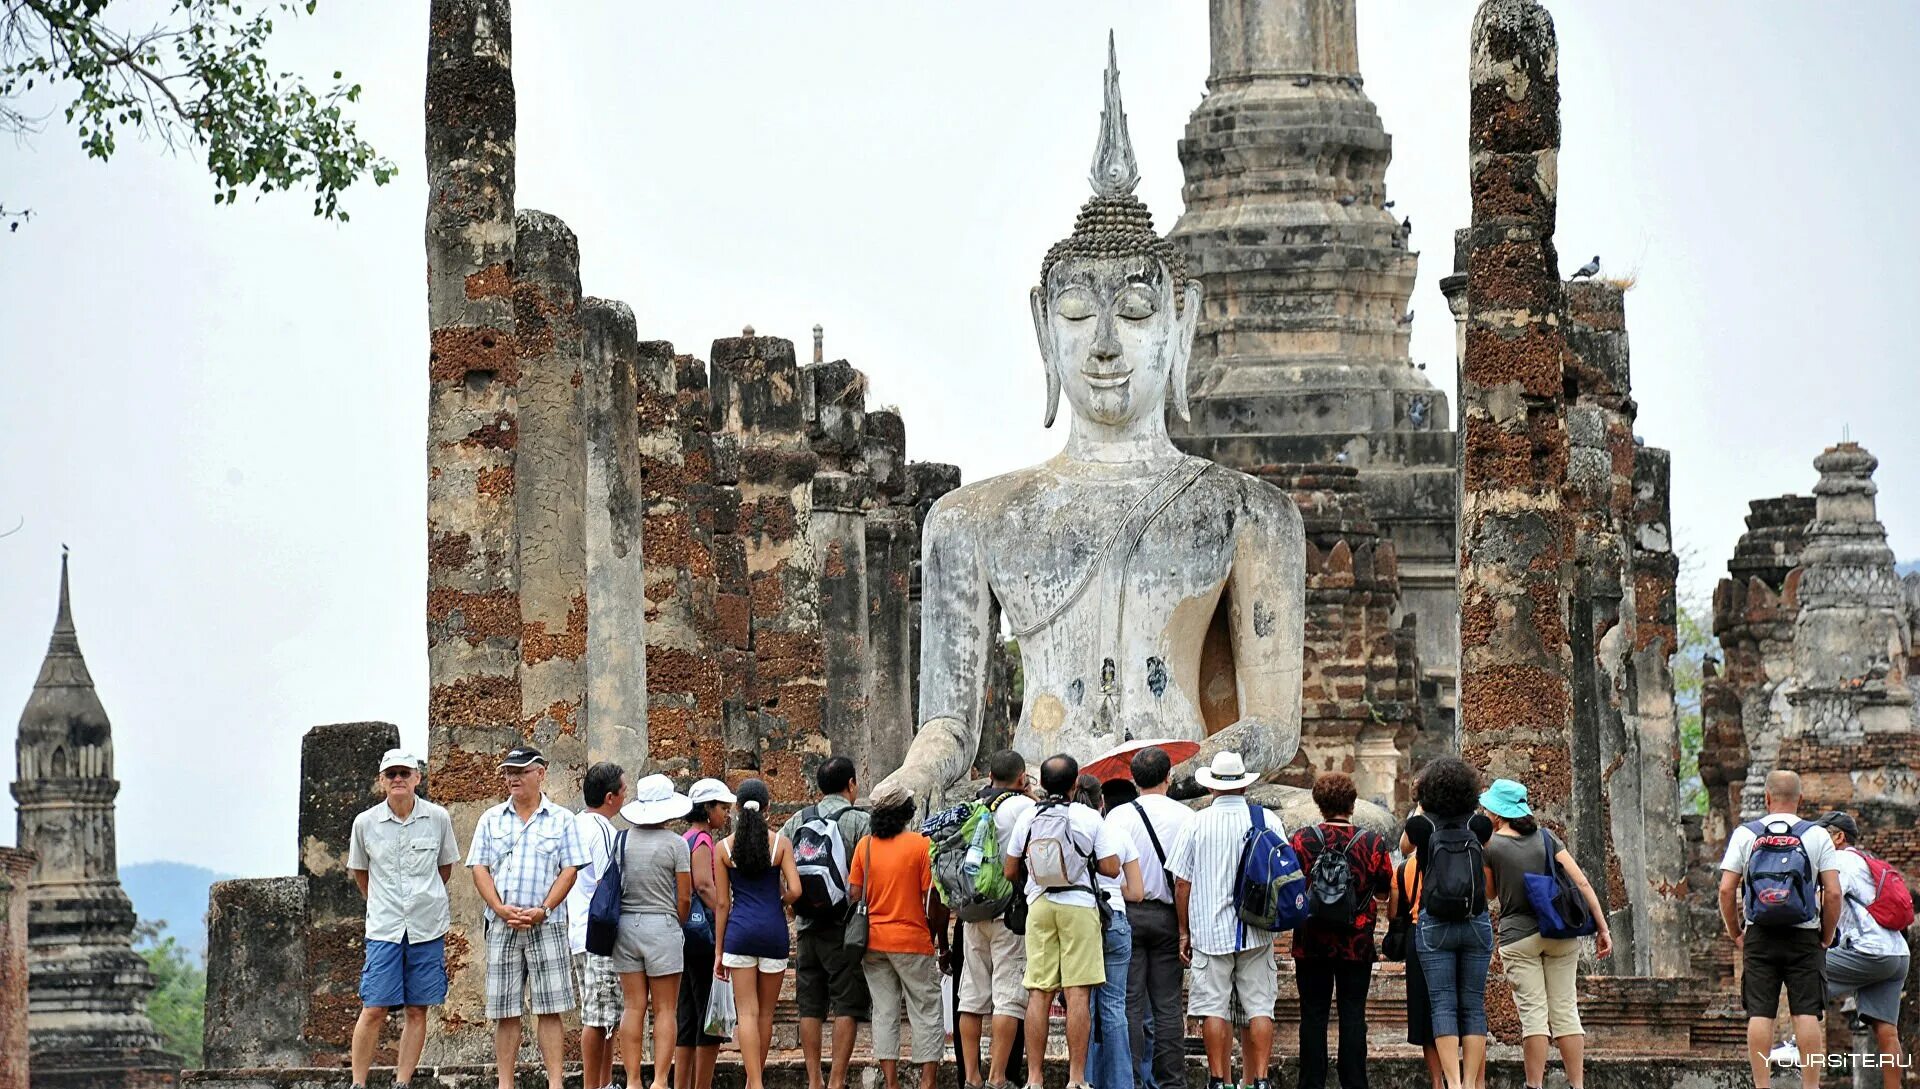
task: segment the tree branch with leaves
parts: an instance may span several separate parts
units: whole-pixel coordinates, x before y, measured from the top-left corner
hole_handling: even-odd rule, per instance
[[[343,191],[365,176],[384,186],[397,168],[360,137],[344,108],[358,100],[362,89],[333,71],[331,86],[317,91],[297,74],[270,69],[265,54],[277,17],[315,13],[318,0],[172,0],[160,22],[130,25],[118,17],[134,6],[120,0],[0,0],[0,131],[23,139],[41,131],[55,111],[35,115],[28,101],[37,93],[73,94],[60,113],[90,158],[110,160],[124,131],[157,141],[170,151],[202,154],[214,182],[214,203],[234,203],[241,192],[311,191],[315,216],[344,222],[350,218],[339,202]],[[33,212],[27,207],[0,205],[0,218],[14,230]]]

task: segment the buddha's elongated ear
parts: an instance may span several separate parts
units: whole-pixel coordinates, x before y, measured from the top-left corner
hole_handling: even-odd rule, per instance
[[[1030,292],[1030,305],[1037,341],[1042,359],[1046,382],[1046,411],[1043,426],[1050,428],[1056,419],[1061,389],[1061,382],[1056,365],[1056,353],[1048,322],[1044,286],[1034,286]]]
[[[1175,411],[1181,421],[1190,423],[1190,408],[1188,394],[1188,381],[1189,367],[1202,297],[1202,286],[1199,280],[1187,280],[1182,288],[1175,321],[1172,364],[1169,378]]]

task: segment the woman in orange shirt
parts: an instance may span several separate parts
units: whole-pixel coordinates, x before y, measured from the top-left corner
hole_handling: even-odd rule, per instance
[[[848,877],[850,901],[865,904],[870,932],[863,967],[871,999],[872,1047],[888,1089],[897,1089],[902,1005],[912,1026],[912,1061],[921,1064],[920,1089],[934,1089],[945,1040],[939,959],[947,955],[947,909],[938,896],[933,896],[929,840],[919,833],[905,830],[916,811],[914,797],[903,789],[888,787],[873,797],[871,833],[855,847]]]

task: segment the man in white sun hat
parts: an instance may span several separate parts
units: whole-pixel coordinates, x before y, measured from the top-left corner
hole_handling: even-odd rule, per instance
[[[352,1078],[356,1089],[365,1086],[382,1027],[391,1009],[405,1009],[393,1085],[406,1089],[424,1046],[427,1008],[443,1003],[448,989],[444,942],[451,920],[446,884],[460,855],[448,811],[417,796],[423,762],[405,749],[393,749],[384,754],[379,772],[384,801],[359,814],[352,825],[347,869],[367,902],[365,963],[359,992],[364,1007],[354,1029],[351,1048]]]
[[[1267,1089],[1277,983],[1272,933],[1247,925],[1236,916],[1233,893],[1239,879],[1242,850],[1258,812],[1259,819],[1284,840],[1286,833],[1277,814],[1251,805],[1244,794],[1260,777],[1246,770],[1240,753],[1222,750],[1194,778],[1212,793],[1212,804],[1197,814],[1170,854],[1165,867],[1175,878],[1175,901],[1182,954],[1191,957],[1189,1016],[1202,1018],[1210,1089],[1220,1089],[1229,1082],[1234,1014],[1241,1014],[1246,1033],[1243,1076],[1250,1089]]]
[[[529,1006],[536,1020],[536,1035],[551,1089],[563,1089],[565,1042],[561,1014],[575,1007],[569,957],[566,897],[588,856],[580,838],[574,814],[550,800],[543,791],[548,760],[535,748],[524,744],[511,749],[498,764],[509,799],[481,815],[468,861],[477,890],[486,907],[485,1017],[494,1022],[496,1067],[503,1086],[511,1086],[521,1039],[521,1019]]]

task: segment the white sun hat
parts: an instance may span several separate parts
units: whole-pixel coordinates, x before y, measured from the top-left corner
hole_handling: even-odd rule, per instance
[[[687,796],[677,793],[670,778],[662,774],[653,774],[643,778],[634,786],[631,800],[620,810],[620,815],[629,823],[637,826],[654,825],[685,816],[689,813],[692,804]]]
[[[1254,784],[1261,777],[1256,773],[1247,772],[1240,753],[1229,751],[1217,752],[1208,767],[1200,769],[1195,775],[1195,779],[1199,784],[1212,790],[1237,790]]]

